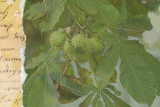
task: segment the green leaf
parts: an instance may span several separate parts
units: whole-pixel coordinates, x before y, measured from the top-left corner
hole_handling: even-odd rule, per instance
[[[57,92],[54,86],[48,71],[46,69],[46,63],[48,62],[48,58],[52,63],[54,67],[51,69],[55,71],[57,70],[61,70],[57,67],[59,67],[58,63],[53,60],[57,55],[57,51],[58,50],[54,49],[54,52],[52,48],[48,51],[48,55],[43,53],[37,57],[32,59],[34,60],[28,65],[29,71],[35,70],[33,74],[29,73],[29,76],[25,82],[23,86],[23,102],[25,107],[41,107],[41,105],[44,107],[46,106],[49,107],[47,104],[49,104],[53,107],[57,104],[58,99]],[[35,92],[36,90],[37,92],[37,93]],[[51,100],[52,98],[54,100]],[[33,98],[31,97],[34,96]],[[40,64],[41,62],[41,66]],[[50,100],[48,100],[49,98]],[[37,105],[35,105],[36,103]],[[39,103],[40,105],[38,105]],[[54,68],[56,69],[53,69]],[[35,97],[37,98],[34,98]]]
[[[26,15],[28,20],[35,20],[42,17],[46,15],[45,9],[44,8],[44,4],[42,3],[37,3],[33,5],[32,5],[30,9],[25,12],[25,16]]]
[[[64,11],[59,18],[59,20],[55,26],[54,29],[57,30],[60,28],[65,28],[69,26],[70,26],[72,20],[73,20],[71,16],[71,14],[69,10],[70,9],[68,9],[65,7]],[[68,1],[69,0],[67,0],[67,1]]]
[[[104,101],[105,105],[105,107],[115,107],[114,102],[113,102],[104,94],[102,94],[102,97]]]
[[[103,19],[104,22],[109,25],[113,25],[112,26],[116,24],[119,18],[119,12],[114,6],[107,4],[103,5],[101,7],[101,15]]]
[[[91,70],[91,71],[95,73],[99,64],[102,60],[103,59],[103,55],[101,54],[96,56],[95,56],[91,58],[90,58],[89,62]]]
[[[121,71],[120,80],[122,84],[124,87],[134,99],[138,102],[152,104],[153,101],[156,95],[156,83],[155,78],[153,73],[153,69],[150,69],[150,66],[152,65],[148,65],[141,56],[145,55],[146,53],[140,44],[139,43],[137,47],[131,43],[131,41],[127,42],[125,41],[121,41],[119,44],[121,48],[122,52],[121,53],[121,58],[122,62],[120,67]],[[139,49],[137,51],[136,47],[137,48]]]
[[[147,9],[143,6],[141,2],[137,0],[125,0],[127,3],[127,9],[132,16],[139,15],[147,15]]]
[[[118,20],[118,24],[126,21],[128,17],[127,5],[126,0],[116,0],[116,3],[113,5],[116,7],[120,14],[118,15],[120,15]]]
[[[90,30],[93,31],[97,32],[98,31],[103,31],[106,26],[107,25],[101,22],[95,22],[90,26]]]
[[[159,73],[160,69],[160,62],[157,60],[159,59],[157,59],[152,55],[146,52],[143,46],[138,44],[135,40],[134,42],[130,42],[130,45],[131,43],[133,47],[134,45],[134,49],[138,52],[142,54],[139,54],[140,56],[149,67],[149,70],[153,73],[154,73],[155,78],[157,83],[157,87],[158,95],[160,95],[160,80],[159,75],[160,77],[160,71]]]
[[[121,94],[122,93],[118,90],[112,85],[109,85],[106,87],[113,91],[115,95],[120,96]]]
[[[74,78],[68,77],[68,78],[62,75],[62,73],[57,70],[58,71],[54,71],[53,68],[55,67],[51,65],[53,64],[49,63],[47,65],[47,71],[49,71],[52,75],[53,79],[57,81],[60,85],[65,87],[74,94],[78,96],[82,96],[86,95],[91,91],[95,90],[95,87],[91,85],[82,84],[80,81]]]
[[[74,0],[67,0],[66,5],[67,3],[67,7],[71,12],[74,18],[75,17],[82,25],[84,23],[85,19],[85,13],[80,9],[76,7]]]
[[[109,47],[113,44],[118,41],[118,40],[117,36],[118,38],[117,34],[108,33],[108,32],[101,31],[99,32],[98,33],[98,37],[104,41],[106,41],[106,45]]]
[[[25,83],[23,85],[23,103],[24,107],[28,107],[28,101],[29,97],[28,99],[30,92],[30,91],[33,85],[34,85],[34,81],[37,79],[35,77],[37,72],[35,73],[31,76],[30,77],[28,81],[28,78],[26,82],[25,80]]]
[[[109,81],[111,83],[116,83],[117,81],[117,74],[116,70],[115,70],[113,75],[111,77]]]
[[[157,84],[157,93],[159,97],[160,95],[160,76],[159,78],[160,74],[160,63],[156,58],[151,55],[147,53],[144,55],[140,57],[144,58],[144,61],[150,66],[150,70],[153,71]]]
[[[155,1],[151,0],[147,0],[145,4],[142,4],[149,10],[147,11],[152,11],[156,13],[157,12],[159,12],[159,8],[160,2],[159,0],[153,0]],[[139,0],[140,2],[142,1],[140,0]]]
[[[39,56],[35,57],[34,56],[30,62],[29,61],[25,68],[28,69],[33,69],[39,65],[44,61],[46,61],[44,60],[48,57],[47,56],[45,53],[41,53]]]
[[[123,35],[128,36],[138,36],[138,37],[142,35],[143,32],[147,30],[151,30],[153,28],[149,18],[147,16],[141,15],[137,15],[139,16],[135,16],[133,17],[128,19],[126,22],[119,26],[118,27],[122,28],[120,29],[119,29],[122,36],[125,36]],[[118,31],[118,28],[114,28],[117,29]]]
[[[62,0],[55,2],[55,4],[51,9],[48,15],[47,20],[46,20],[41,23],[40,24],[40,25],[42,32],[45,32],[53,29],[56,24],[59,20],[59,18],[63,12],[64,10],[64,6],[65,0]]]
[[[81,67],[81,65],[80,64],[76,62],[76,64],[78,72],[79,77],[82,82],[88,84],[88,85],[92,85],[93,84],[93,80],[89,77],[91,75],[91,71],[90,73],[86,68]]]
[[[115,107],[132,107],[129,105],[121,99],[118,97],[114,95],[106,89],[103,90],[104,94],[105,95],[109,96],[114,102],[114,104],[115,106],[112,105],[112,103],[108,102],[111,106],[112,107],[112,106]],[[108,101],[108,100],[107,99],[107,101]]]
[[[28,62],[25,68],[27,69],[25,70],[33,69],[37,67],[41,64],[47,61],[48,59],[51,60],[55,59],[59,50],[59,49],[54,48],[50,48],[48,51],[48,52],[49,53],[43,52],[39,55],[37,57],[33,57],[31,61]]]
[[[102,4],[108,4],[108,1],[106,0],[82,0],[84,1],[80,0],[74,0],[78,9],[79,7],[80,9],[88,14],[93,15],[97,15],[99,11],[99,6],[100,8]]]
[[[45,69],[45,67],[43,64],[37,71],[32,78],[31,78],[25,83],[23,88],[24,90],[24,94],[23,98],[28,100],[24,104],[24,106],[31,107],[56,107],[58,101],[58,97],[57,90],[56,91],[54,84],[53,86],[53,81],[51,79],[50,75],[48,75],[45,71],[44,73]]]
[[[73,64],[69,64],[69,66],[67,72],[65,74],[68,76],[76,77],[75,76]],[[66,65],[65,66],[66,68]],[[64,69],[65,69],[65,68],[64,67]]]
[[[79,104],[79,107],[89,107],[91,105],[92,99],[95,94],[95,92],[93,92],[87,96],[83,102]]]
[[[102,89],[106,86],[108,85],[110,77],[114,74],[115,68],[118,62],[120,53],[119,53],[120,51],[119,46],[116,44],[115,44],[108,53],[108,54],[102,61],[99,65],[96,72],[97,80],[97,82],[98,88]]]
[[[64,104],[71,103],[79,98],[79,96],[77,96],[70,92],[68,89],[64,87],[59,85],[58,87],[58,91],[60,95],[59,100],[61,104]]]

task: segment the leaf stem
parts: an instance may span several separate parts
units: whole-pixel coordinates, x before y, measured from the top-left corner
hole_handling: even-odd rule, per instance
[[[68,69],[69,63],[67,63],[63,72],[61,73],[64,75],[65,75]]]
[[[127,31],[131,32],[135,32],[140,33],[142,32],[138,31],[127,29],[115,27],[111,27],[114,29]]]
[[[82,29],[84,28],[82,26],[75,17],[73,14],[73,16],[78,26]]]

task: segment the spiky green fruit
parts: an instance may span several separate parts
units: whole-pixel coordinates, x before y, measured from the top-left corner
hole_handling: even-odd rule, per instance
[[[92,53],[98,53],[102,51],[103,49],[103,43],[99,40],[96,38],[91,38],[90,43],[91,41],[92,47]]]
[[[84,46],[82,47],[82,51],[85,53],[90,54],[92,51],[93,43],[92,45],[91,39],[85,38],[84,42]]]
[[[66,40],[64,44],[64,52],[68,54],[74,54],[75,53],[75,49],[73,45],[67,40]]]
[[[55,47],[59,47],[62,46],[66,38],[65,39],[65,34],[59,31],[56,31],[52,33],[50,37],[50,42],[51,46]]]
[[[72,39],[71,41],[74,47],[76,48],[80,48],[84,46],[84,40],[85,40],[83,36],[79,34],[77,35],[75,35]]]

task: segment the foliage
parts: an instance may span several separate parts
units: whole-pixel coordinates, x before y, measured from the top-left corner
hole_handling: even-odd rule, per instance
[[[153,6],[146,5],[153,0],[146,0],[146,4],[144,4],[139,0],[42,0],[44,1],[39,0],[39,2],[27,1],[26,5],[24,21],[25,32],[28,38],[27,43],[27,49],[26,72],[28,76],[23,86],[23,101],[24,107],[56,107],[58,101],[62,104],[70,103],[82,97],[87,97],[79,105],[79,107],[90,107],[88,106],[97,107],[130,107],[130,105],[125,102],[120,98],[121,92],[113,86],[117,81],[117,74],[115,70],[119,60],[121,61],[120,68],[121,72],[120,77],[120,81],[122,85],[134,100],[140,103],[146,103],[151,106],[157,94],[160,95],[160,62],[154,57],[145,51],[144,47],[138,41],[132,40],[128,40],[128,36],[131,36],[141,38],[142,34],[147,30],[151,30],[152,26],[150,20],[147,15],[148,11],[154,11]],[[37,32],[37,34],[31,33],[29,32]],[[37,44],[34,47],[33,44]]]

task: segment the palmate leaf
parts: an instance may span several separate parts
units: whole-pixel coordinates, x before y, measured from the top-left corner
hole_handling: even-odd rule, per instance
[[[46,68],[45,67],[43,64],[42,66],[40,66],[37,70],[32,76],[29,80],[27,80],[23,86],[24,93],[23,96],[24,101],[23,99],[24,105],[26,107],[56,107],[58,100],[58,95],[57,90],[56,90],[52,80],[51,79],[50,75],[49,75],[45,72],[44,72]]]
[[[58,50],[57,49],[53,49],[51,48],[45,58],[42,59],[44,60],[39,60],[42,58],[43,54],[35,58],[35,62],[28,64],[28,66],[32,66],[29,69],[33,69],[32,68],[36,69],[37,66],[37,68],[36,72],[32,74],[32,75],[25,83],[23,87],[24,93],[24,94],[23,98],[25,99],[24,104],[24,106],[29,107],[35,107],[39,106],[37,103],[41,104],[44,107],[51,107],[46,104],[50,104],[52,107],[56,106],[54,105],[52,104],[56,104],[55,101],[59,100],[57,96],[54,96],[54,98],[50,98],[53,96],[49,96],[50,95],[52,95],[51,91],[45,91],[52,88],[50,88],[51,82],[53,87],[53,79],[59,84],[66,87],[71,93],[70,92],[71,97],[74,93],[77,99],[79,96],[83,96],[88,94],[91,91],[95,90],[95,87],[81,83],[82,82],[75,78],[68,78],[62,75],[60,67],[61,64],[55,60],[57,55]],[[69,98],[68,101],[65,94],[62,99],[62,97],[60,97],[60,98],[62,102],[66,101],[68,102]],[[36,97],[37,97],[37,99],[35,98],[33,102],[35,103],[29,103],[31,102],[30,98],[31,96]],[[54,101],[53,100],[51,105],[50,100],[47,99],[57,99]],[[45,95],[46,96],[42,96],[41,94],[38,94],[43,92]],[[48,100],[49,102],[47,103],[44,101]],[[55,93],[54,89],[52,89],[53,91],[53,93]],[[39,103],[40,100],[43,103]],[[50,93],[48,96],[48,93],[46,92],[49,92]],[[36,61],[37,59],[37,63],[35,63]],[[34,64],[33,66],[30,65]],[[72,102],[74,100],[73,98]],[[37,93],[36,91],[37,89]],[[40,63],[42,64],[39,64]]]
[[[48,16],[46,20],[41,23],[40,24],[40,25],[42,32],[45,32],[53,29],[56,24],[59,20],[59,18],[63,12],[64,10],[64,5],[66,0],[57,0],[57,3],[56,1],[48,14]]]
[[[80,103],[79,107],[91,107],[89,106],[94,107],[104,107],[103,104],[105,104],[105,107],[131,107],[121,99],[114,94],[112,92],[114,90],[118,91],[114,86],[110,85],[110,87],[108,87],[108,86],[104,88],[104,89],[100,91],[96,90],[87,96],[83,102],[81,103]],[[112,90],[111,93],[109,90]],[[112,88],[114,87],[114,89]]]
[[[150,67],[152,66],[156,67],[153,65],[147,65],[150,63],[145,62],[145,61],[142,56],[146,54],[146,53],[140,44],[139,44],[135,42],[133,43],[139,45],[137,46],[133,45],[132,42],[133,41],[125,42],[127,41],[122,41],[119,43],[119,47],[120,45],[122,51],[121,52],[121,58],[122,62],[120,66],[121,71],[120,80],[122,84],[124,87],[134,99],[138,102],[145,103],[149,103],[147,104],[151,105],[156,95],[156,81],[154,75],[153,68]],[[136,48],[138,49],[135,49]]]
[[[118,48],[120,48],[121,52],[118,54],[121,54],[121,57],[122,63],[120,67],[121,67],[121,72],[120,79],[122,84],[133,98],[138,102],[147,103],[150,105],[151,105],[156,95],[156,82],[157,80],[157,84],[159,83],[159,79],[158,77],[160,68],[159,67],[159,62],[151,55],[146,52],[145,51],[142,45],[139,44],[135,42],[132,43],[132,41],[125,42],[122,40],[116,40],[116,38],[108,38],[112,40],[111,44],[117,44],[114,42],[118,42]],[[107,68],[105,73],[101,73],[104,75],[106,73],[107,75],[107,72],[108,68]],[[103,35],[105,38],[105,33],[100,34]],[[107,38],[106,36],[106,41],[108,41]],[[105,66],[106,67],[108,64],[105,65]],[[115,51],[114,55],[116,53]],[[119,35],[114,35],[117,36]],[[156,80],[155,79],[156,76]],[[126,66],[127,65],[129,66]]]
[[[114,73],[116,65],[117,65],[119,58],[120,53],[118,52],[120,52],[120,48],[119,48],[118,44],[114,44],[114,46],[109,50],[108,54],[102,61],[99,65],[96,72],[97,80],[97,82],[98,88],[102,89],[106,86],[108,85],[110,78]]]

